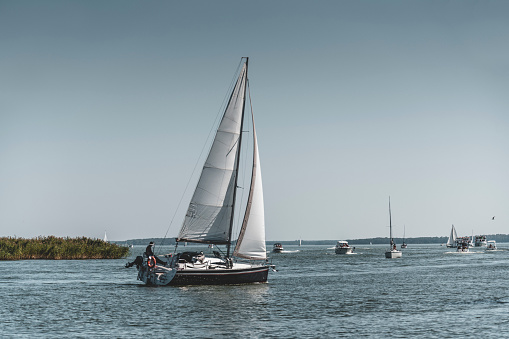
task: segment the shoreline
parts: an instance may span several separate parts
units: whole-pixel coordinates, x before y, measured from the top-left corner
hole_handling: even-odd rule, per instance
[[[62,238],[53,236],[39,237],[28,239],[22,238],[0,237],[0,261],[31,260],[79,260],[102,259],[121,259],[129,255],[129,248],[114,243],[106,242],[102,240],[83,237],[69,238],[70,237]]]

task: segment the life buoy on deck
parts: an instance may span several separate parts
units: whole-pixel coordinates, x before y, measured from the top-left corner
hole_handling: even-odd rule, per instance
[[[156,260],[154,256],[149,256],[147,260],[147,264],[149,268],[151,268],[155,267],[156,263]]]

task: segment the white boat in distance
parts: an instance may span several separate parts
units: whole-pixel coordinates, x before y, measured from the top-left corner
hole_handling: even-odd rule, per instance
[[[392,219],[391,215],[390,196],[389,198],[389,207],[390,227],[390,249],[385,252],[385,257],[389,259],[396,258],[401,258],[402,256],[402,252],[397,250],[397,247],[393,239],[392,234]]]
[[[491,240],[487,241],[486,251],[487,250],[495,250],[497,249],[496,245],[496,241],[494,240]]]
[[[476,237],[475,235],[475,239],[474,246],[477,247],[486,247],[487,245],[487,239],[485,235],[477,235]]]
[[[403,242],[401,246],[401,249],[406,249],[407,247],[407,245],[405,241],[406,232],[406,228],[404,225],[404,231]]]
[[[457,242],[457,252],[461,252],[465,253],[469,252],[469,250],[470,244],[468,240],[463,241],[460,239],[465,239],[463,238],[458,238],[456,242]]]
[[[284,250],[282,244],[280,243],[275,243],[273,246],[273,252],[276,253],[280,253]]]
[[[146,258],[137,257],[138,279],[149,285],[189,285],[263,283],[267,281],[269,267],[274,267],[267,264],[263,191],[259,155],[253,114],[251,109],[252,130],[252,141],[242,139],[245,112],[248,90],[248,58],[242,58],[239,73],[200,176],[176,241],[180,243],[190,242],[216,245],[213,258],[206,257],[202,252],[186,252]],[[234,224],[234,213],[236,209],[236,202],[241,200],[237,196],[239,169],[241,151],[247,144],[251,145],[251,182],[238,237],[234,248],[235,239],[232,233]],[[225,246],[225,254],[217,245]]]
[[[337,243],[335,249],[335,253],[338,254],[350,254],[352,253],[354,248],[350,247],[347,241],[337,241]]]
[[[452,225],[451,231],[447,241],[446,246],[449,248],[453,248],[457,247],[456,238],[457,240],[457,234],[454,225]]]

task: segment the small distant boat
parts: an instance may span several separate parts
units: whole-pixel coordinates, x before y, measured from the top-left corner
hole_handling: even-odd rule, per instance
[[[390,196],[389,199],[389,207],[390,227],[390,249],[385,252],[385,257],[389,259],[396,258],[401,258],[402,256],[402,252],[397,250],[397,247],[393,239],[392,234],[392,222],[391,213],[390,200]]]
[[[103,240],[104,242],[108,242],[108,237],[107,239],[106,231],[105,231]]]
[[[283,247],[281,243],[275,243],[273,246],[273,252],[276,253],[281,253],[283,251]]]
[[[405,241],[405,230],[406,232],[405,227],[404,225],[404,231],[403,242],[401,246],[402,250],[403,249],[407,248],[407,245]]]
[[[458,241],[457,244],[457,252],[465,252],[463,253],[469,252],[469,245],[470,245],[468,241]]]
[[[466,246],[468,248],[473,247],[474,245],[472,240],[473,239],[468,236],[463,236],[465,237],[457,237],[455,241],[455,248],[462,248]]]
[[[348,242],[346,241],[338,241],[335,248],[335,253],[338,254],[350,254],[353,252],[353,248],[349,246]]]
[[[486,247],[487,245],[487,240],[485,235],[478,235],[476,236],[475,237],[475,241],[474,246],[477,247]]]
[[[446,245],[448,248],[452,248],[457,247],[456,240],[457,238],[457,234],[454,225],[452,225],[451,232],[447,241]]]
[[[487,241],[486,251],[487,250],[495,250],[497,249],[496,245],[496,241],[494,240],[489,240],[491,241]]]

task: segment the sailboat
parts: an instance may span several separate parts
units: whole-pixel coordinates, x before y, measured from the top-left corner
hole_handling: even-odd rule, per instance
[[[106,231],[105,231],[103,240],[104,242],[108,242],[108,237],[107,239]]]
[[[404,225],[404,229],[403,244],[402,242],[401,248],[403,249],[407,248],[407,245],[405,241],[406,232],[406,228]]]
[[[451,231],[448,239],[446,245],[449,248],[456,248],[457,246],[457,234],[454,225],[452,225]]]
[[[268,264],[265,237],[264,205],[261,173],[257,139],[254,122],[254,116],[251,109],[252,131],[252,153],[251,179],[247,201],[238,237],[233,237],[235,205],[240,202],[237,196],[240,157],[241,151],[249,142],[248,138],[242,139],[248,84],[248,58],[242,58],[239,74],[220,122],[179,233],[176,239],[177,243],[198,243],[215,246],[214,257],[207,257],[201,252],[186,252],[174,253],[156,258],[142,258],[142,262],[138,259],[138,279],[149,285],[192,285],[258,283],[267,282],[269,268],[275,268]],[[226,246],[225,253],[220,250],[219,246]]]
[[[389,250],[385,252],[385,257],[388,258],[401,258],[402,256],[402,252],[397,250],[397,248],[392,236],[392,220],[391,215],[390,196],[389,199],[389,207],[390,227],[390,248]]]

